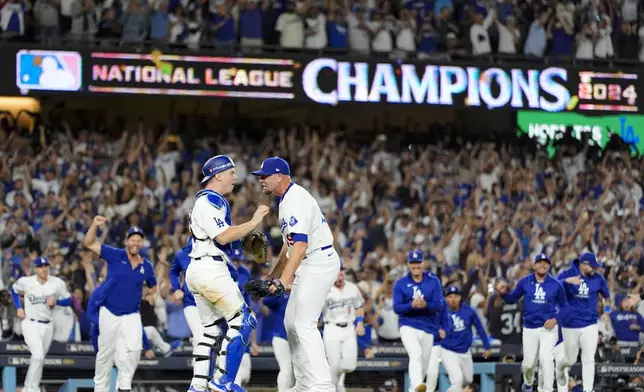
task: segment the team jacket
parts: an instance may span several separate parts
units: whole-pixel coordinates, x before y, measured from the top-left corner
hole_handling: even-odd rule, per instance
[[[399,327],[408,326],[434,335],[438,329],[436,314],[442,309],[444,302],[440,281],[434,276],[424,272],[422,282],[415,282],[409,274],[399,279],[394,285],[393,294],[394,311],[399,317]],[[427,307],[420,309],[412,308],[411,304],[413,299],[420,296],[426,301]]]
[[[564,288],[568,306],[560,320],[562,328],[581,328],[598,323],[599,315],[597,310],[598,302],[598,294],[601,294],[603,298],[610,298],[610,292],[607,283],[602,275],[597,273],[591,276],[582,276],[578,266],[578,261],[575,260],[570,268],[560,273],[557,278]],[[580,276],[581,281],[581,285],[576,285],[565,282],[566,278]]]
[[[450,333],[446,335],[445,339],[441,341],[441,347],[448,350],[458,353],[467,353],[473,341],[472,327],[475,327],[483,343],[484,349],[490,349],[490,343],[489,338],[475,310],[466,304],[461,304],[458,310],[454,311],[448,310],[449,316],[451,319],[453,327]]]
[[[539,328],[543,327],[546,321],[552,318],[556,318],[559,310],[565,308],[567,304],[566,298],[563,287],[556,279],[549,275],[546,275],[544,282],[540,283],[537,282],[534,274],[530,274],[521,279],[517,284],[513,291],[505,294],[502,298],[508,303],[515,303],[522,297],[524,297],[524,328]]]

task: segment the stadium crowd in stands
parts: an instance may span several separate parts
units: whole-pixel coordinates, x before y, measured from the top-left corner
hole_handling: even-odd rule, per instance
[[[82,247],[82,238],[97,213],[107,217],[110,225],[99,235],[105,243],[120,246],[129,227],[138,226],[146,233],[144,253],[154,263],[161,290],[154,308],[142,309],[144,324],[157,327],[169,341],[186,339],[191,335],[179,303],[173,301],[167,272],[175,252],[188,241],[187,217],[199,185],[201,165],[212,155],[225,152],[235,159],[239,185],[231,199],[234,221],[247,221],[259,202],[277,204],[263,198],[248,168],[257,167],[265,156],[279,155],[290,160],[295,180],[313,192],[335,234],[336,247],[342,256],[348,279],[355,281],[366,299],[367,337],[359,342],[363,355],[371,357],[371,344],[399,341],[400,335],[392,303],[392,282],[406,274],[406,253],[415,248],[425,254],[427,268],[440,277],[444,285],[456,283],[462,287],[468,302],[476,309],[490,334],[501,343],[521,344],[521,313],[498,301],[491,286],[498,278],[514,282],[529,272],[535,254],[545,253],[553,259],[553,273],[560,271],[583,252],[594,251],[603,264],[601,270],[615,296],[613,308],[601,310],[600,331],[607,348],[620,344],[638,346],[644,334],[640,334],[644,304],[637,309],[623,309],[619,303],[627,292],[641,292],[644,286],[644,233],[643,160],[631,156],[629,149],[603,151],[563,139],[553,160],[531,140],[505,138],[495,142],[470,139],[450,127],[427,135],[428,144],[396,143],[383,133],[370,143],[360,143],[341,132],[324,132],[308,126],[265,130],[259,138],[255,132],[203,130],[206,137],[191,138],[170,132],[169,128],[118,123],[94,132],[88,124],[40,126],[30,132],[15,128],[5,117],[0,123],[0,233],[2,286],[7,287],[20,276],[33,274],[32,260],[41,255],[50,259],[52,273],[66,280],[74,298],[73,310],[77,331],[72,340],[88,340],[89,325],[85,312],[89,294],[107,270],[104,262]],[[256,342],[270,342],[274,317],[260,302],[252,305],[260,320]],[[282,247],[277,214],[271,214],[262,228],[273,244],[272,256]],[[3,339],[20,338],[12,326],[12,308],[6,308],[2,317]],[[262,267],[245,261],[256,277],[266,273]]]
[[[57,44],[62,39],[92,44],[100,40],[104,45],[108,39],[114,46],[152,42],[158,46],[169,45],[197,49],[206,45],[231,54],[238,47],[244,52],[258,52],[265,45],[289,50],[301,48],[315,50],[329,48],[356,53],[394,54],[399,57],[435,58],[449,54],[519,54],[539,58],[547,55],[591,59],[621,58],[644,61],[644,7],[639,0],[553,0],[549,1],[519,0],[312,0],[300,1],[278,0],[34,0],[1,0],[0,5],[0,32],[5,39],[20,41],[38,41],[47,45]]]

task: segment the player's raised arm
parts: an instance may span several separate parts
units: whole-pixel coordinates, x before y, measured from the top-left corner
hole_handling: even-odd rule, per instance
[[[83,245],[97,255],[102,257],[101,252],[101,244],[97,238],[97,232],[98,228],[104,225],[106,221],[106,217],[100,216],[95,216],[90,227],[85,235],[83,242]]]
[[[525,293],[524,288],[524,283],[526,278],[525,277],[520,280],[512,291],[508,293],[508,286],[506,282],[502,280],[496,284],[496,289],[500,296],[501,295],[504,301],[509,304],[514,304],[518,302],[522,298]]]

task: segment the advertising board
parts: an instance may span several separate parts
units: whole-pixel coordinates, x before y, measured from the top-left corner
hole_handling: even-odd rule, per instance
[[[15,75],[14,81],[0,80],[3,95],[34,95],[46,93],[112,95],[155,95],[277,100],[329,105],[355,104],[420,105],[443,107],[518,110],[538,110],[547,112],[608,113],[636,113],[642,109],[642,82],[638,72],[608,72],[559,66],[547,66],[531,63],[513,67],[490,65],[481,66],[464,63],[432,63],[416,61],[405,62],[348,57],[314,57],[301,55],[249,57],[225,57],[193,53],[169,54],[157,50],[141,53],[85,50],[61,51],[2,46],[0,52],[7,58],[15,58],[8,73]]]

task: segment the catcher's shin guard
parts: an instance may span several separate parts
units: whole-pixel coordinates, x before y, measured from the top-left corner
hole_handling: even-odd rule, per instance
[[[245,351],[250,342],[250,338],[253,330],[257,327],[257,320],[245,304],[228,322],[228,329],[224,338],[222,349],[219,354],[217,374],[215,378],[219,383],[225,385],[234,382],[242,360]]]
[[[193,376],[192,385],[206,388],[205,387],[210,375],[211,354],[213,351],[216,355],[220,350],[223,338],[222,328],[220,326],[224,321],[224,319],[219,319],[213,323],[204,327],[204,333],[200,338],[198,343],[195,342],[196,346],[193,355],[195,361],[193,367]]]

